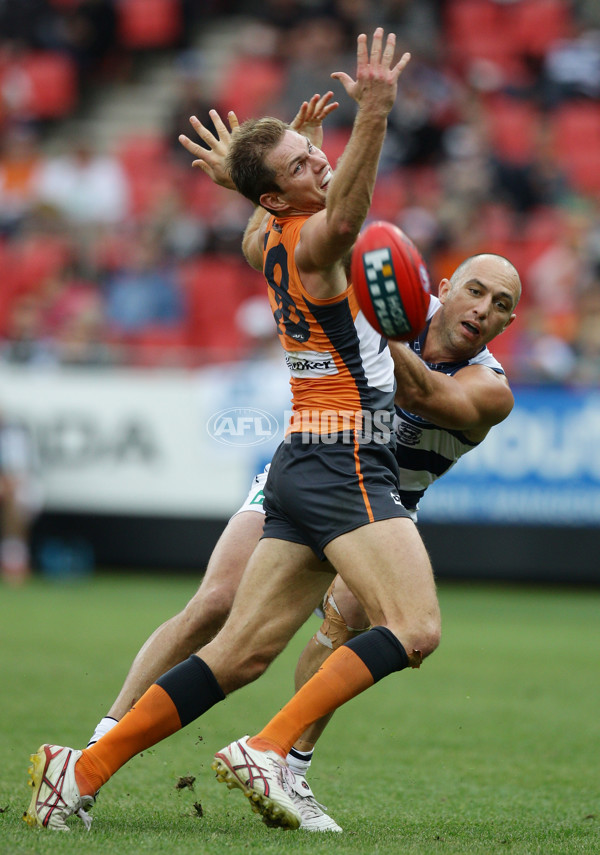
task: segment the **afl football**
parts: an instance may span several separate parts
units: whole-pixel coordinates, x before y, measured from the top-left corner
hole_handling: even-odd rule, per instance
[[[351,276],[358,303],[369,323],[383,336],[389,339],[401,341],[410,341],[417,337],[425,325],[430,295],[430,283],[425,264],[417,248],[402,230],[389,222],[377,221],[368,225],[359,236],[352,251]]]

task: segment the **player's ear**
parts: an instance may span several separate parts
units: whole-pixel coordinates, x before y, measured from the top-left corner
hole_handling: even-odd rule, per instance
[[[260,201],[261,207],[271,211],[283,211],[287,209],[288,205],[283,199],[282,201],[280,194],[274,191],[261,194]]]
[[[440,281],[438,288],[438,297],[443,304],[451,288],[451,282],[445,278]]]
[[[503,332],[509,326],[512,324],[516,317],[516,314],[512,313],[507,322],[504,326],[501,332]]]

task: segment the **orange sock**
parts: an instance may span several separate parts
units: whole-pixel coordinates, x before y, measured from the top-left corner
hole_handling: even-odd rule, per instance
[[[75,770],[77,784],[82,795],[93,795],[121,766],[138,753],[150,747],[180,729],[182,725],[177,709],[168,693],[157,684],[153,684],[121,721],[91,747],[83,750],[81,758],[77,762]]]
[[[359,694],[374,683],[373,675],[360,657],[349,646],[340,646],[324,663],[319,670],[294,696],[260,733],[250,739],[248,744],[259,750],[273,750],[285,758],[296,740],[312,722],[333,711],[347,701]]]

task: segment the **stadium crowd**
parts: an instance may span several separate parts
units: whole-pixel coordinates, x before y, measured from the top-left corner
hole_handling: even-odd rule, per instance
[[[434,283],[451,272],[464,257],[486,250],[506,255],[519,269],[524,286],[518,321],[493,346],[513,382],[596,384],[600,376],[600,8],[594,0],[328,0],[264,0],[260,7],[242,0],[213,0],[200,4],[183,0],[2,0],[0,14],[0,358],[11,363],[47,365],[178,365],[193,367],[216,361],[251,357],[271,333],[259,310],[262,281],[241,259],[240,242],[249,207],[190,168],[190,158],[177,141],[193,113],[209,125],[208,107],[236,111],[239,119],[268,113],[291,120],[303,98],[335,88],[328,71],[351,68],[357,34],[381,25],[398,33],[400,45],[414,55],[392,115],[370,217],[394,221],[410,235],[426,257]],[[180,84],[168,121],[149,135],[131,127],[105,152],[92,136],[63,134],[63,151],[48,144],[74,116],[92,116],[98,93],[142,76],[158,57],[170,56]],[[333,165],[348,138],[352,116],[344,104],[328,119],[323,147]],[[209,40],[215,31],[229,33],[230,59],[215,70]]]

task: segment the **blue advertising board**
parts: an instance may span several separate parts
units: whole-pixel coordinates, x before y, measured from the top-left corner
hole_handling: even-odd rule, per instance
[[[421,502],[419,518],[422,522],[488,523],[561,526],[600,526],[600,391],[546,387],[516,387],[515,406],[507,420],[493,429],[482,444],[462,458],[452,470],[428,490]]]

